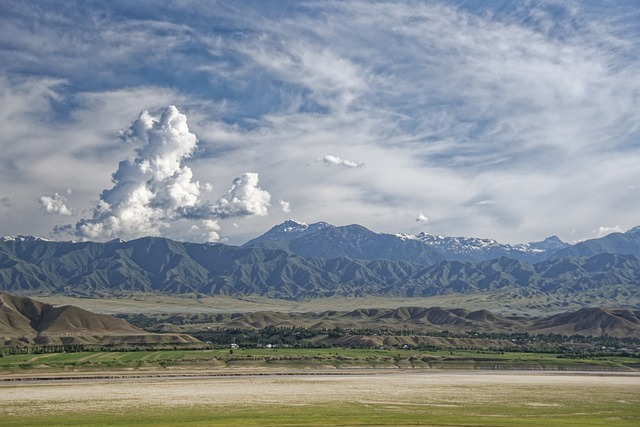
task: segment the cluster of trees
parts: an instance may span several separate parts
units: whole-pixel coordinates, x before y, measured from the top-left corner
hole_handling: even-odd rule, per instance
[[[64,353],[91,352],[122,352],[164,350],[191,350],[202,349],[202,345],[195,345],[191,343],[179,344],[181,345],[169,344],[164,345],[160,344],[151,344],[121,345],[123,344],[109,345],[81,344],[59,345],[28,345],[17,347],[0,347],[0,358],[6,355],[35,354]]]
[[[496,345],[486,349],[467,345],[463,347],[428,345],[415,346],[414,348],[427,351],[450,350],[481,350],[517,352],[533,352],[556,353],[569,355],[574,354],[626,355],[640,358],[640,338],[619,338],[607,336],[592,336],[549,334],[507,333],[489,333],[471,332],[467,333],[444,331],[418,331],[406,330],[396,331],[384,328],[380,329],[348,329],[337,327],[330,329],[309,329],[302,327],[283,327],[269,326],[258,330],[250,329],[228,328],[211,329],[191,334],[211,346],[229,346],[234,343],[243,348],[262,347],[268,345],[300,348],[331,347],[331,339],[337,339],[348,335],[361,336],[427,336],[436,337],[478,339],[495,341]],[[516,345],[502,346],[497,344],[505,341]],[[313,338],[329,338],[321,343]]]
[[[310,340],[319,335],[325,335],[329,332],[319,333],[319,330],[312,330],[300,327],[283,327],[269,326],[259,330],[233,328],[211,329],[195,333],[191,333],[191,335],[214,347],[219,346],[229,346],[234,343],[243,348],[251,348],[262,347],[270,345],[274,346],[299,348],[328,347],[328,345],[321,345],[315,344]]]

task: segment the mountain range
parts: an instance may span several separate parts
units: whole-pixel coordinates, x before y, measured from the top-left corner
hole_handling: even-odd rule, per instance
[[[384,259],[406,261],[428,265],[444,260],[469,261],[482,261],[502,257],[506,257],[529,262],[536,262],[548,259],[557,252],[570,246],[554,235],[540,242],[512,245],[499,243],[492,239],[438,236],[421,233],[417,235],[376,233],[358,225],[352,225],[337,227],[325,222],[310,224],[289,220],[274,227],[266,233],[246,243],[243,247],[259,247],[284,249],[304,257],[334,258],[344,256],[361,259]],[[640,245],[640,233],[635,245]],[[637,250],[632,254],[639,255]]]
[[[116,240],[104,243],[90,242],[58,242],[29,237],[5,237],[0,242],[0,290],[23,294],[62,294],[85,297],[118,296],[138,292],[174,294],[227,295],[238,297],[257,295],[288,299],[303,299],[334,296],[390,296],[403,297],[489,293],[505,299],[517,298],[560,301],[569,299],[582,305],[610,305],[640,306],[640,227],[572,245],[567,244],[554,237],[538,242],[519,245],[502,245],[490,239],[454,238],[437,236],[376,233],[358,225],[337,227],[326,223],[306,224],[289,220],[241,246],[179,242],[163,238],[149,237],[128,241]]]

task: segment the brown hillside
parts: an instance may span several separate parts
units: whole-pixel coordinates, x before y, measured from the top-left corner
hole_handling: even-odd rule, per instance
[[[98,333],[139,334],[144,332],[123,320],[107,315],[93,313],[74,306],[67,306],[59,307],[47,306],[43,309],[41,320],[36,326],[36,330],[42,333],[56,334],[73,333],[89,333],[93,334]]]
[[[396,309],[384,308],[369,308],[346,311],[333,311],[298,313],[268,312],[261,311],[250,313],[218,313],[200,316],[202,323],[206,323],[211,327],[219,327],[249,329],[260,329],[268,326],[287,327],[303,327],[314,330],[339,328],[346,329],[376,329],[430,331],[509,333],[555,333],[565,335],[577,334],[598,336],[607,335],[618,337],[640,337],[640,311],[625,309],[618,310],[595,308],[587,308],[574,312],[569,312],[542,318],[513,317],[505,318],[486,310],[469,311],[462,309],[455,309],[412,307],[401,307]],[[181,326],[175,329],[164,325],[161,330],[169,332],[196,330],[190,316],[171,315],[168,319],[161,317],[161,321],[167,321]]]
[[[618,337],[640,337],[640,319],[637,312],[629,310],[608,310],[600,308],[585,308],[575,312],[563,313],[546,318],[534,323],[530,329],[535,332],[548,333],[591,335],[597,336],[606,335]]]
[[[114,344],[171,344],[198,343],[199,341],[191,336],[179,334],[152,334],[133,326],[124,320],[107,315],[94,313],[74,306],[56,307],[27,298],[0,292],[0,346],[46,345],[93,344],[99,345]]]

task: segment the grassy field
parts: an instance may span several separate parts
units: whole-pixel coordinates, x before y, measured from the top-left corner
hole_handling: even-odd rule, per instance
[[[155,379],[127,381],[38,382],[0,385],[0,418],[2,426],[27,426],[36,425],[59,426],[252,426],[264,425],[281,426],[314,425],[319,426],[362,425],[499,426],[638,426],[640,421],[640,377],[631,375],[509,374],[466,372],[407,373],[338,376],[248,377],[166,380]]]
[[[262,348],[258,349],[176,350],[151,350],[112,352],[93,352],[5,355],[0,360],[0,379],[2,374],[14,374],[63,371],[146,370],[248,368],[271,368],[275,367],[301,369],[326,368],[349,368],[458,369],[549,369],[572,370],[636,370],[640,360],[627,357],[606,357],[590,359],[578,359],[558,358],[556,354],[536,353],[482,353],[474,351],[435,351],[372,349],[302,349],[286,348],[272,349]]]

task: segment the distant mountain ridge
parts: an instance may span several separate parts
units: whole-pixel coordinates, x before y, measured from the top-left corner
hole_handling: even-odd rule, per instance
[[[309,225],[292,220],[274,227],[263,235],[246,243],[243,247],[282,249],[305,258],[317,258],[326,259],[346,257],[352,259],[402,261],[427,266],[432,265],[445,259],[438,252],[416,241],[405,240],[390,234],[377,233],[359,225],[335,226],[322,222]]]
[[[505,256],[528,262],[536,262],[546,260],[554,253],[571,245],[561,241],[557,236],[549,237],[542,241],[515,245],[501,244],[492,239],[438,236],[421,233],[417,235],[376,233],[358,225],[353,225],[337,227],[325,222],[309,224],[293,220],[289,220],[274,227],[262,235],[245,243],[243,247],[263,247],[284,249],[305,257],[313,257],[328,258],[342,256],[363,259],[381,259],[400,260],[419,263],[423,265],[431,265],[442,260],[473,261],[480,261],[498,258]]]
[[[308,224],[291,219],[275,226],[263,235],[249,241],[243,246],[256,246],[257,243],[265,241],[290,241],[302,236],[314,233],[325,228],[334,228],[335,226],[325,222],[320,222]]]
[[[600,254],[589,257],[554,258],[534,264],[505,257],[479,262],[467,262],[442,260],[432,265],[384,259],[354,259],[344,256],[333,258],[307,258],[279,249],[176,242],[168,239],[148,237],[125,242],[113,241],[105,243],[85,242],[78,243],[31,240],[0,242],[0,290],[23,294],[63,294],[85,297],[122,296],[137,292],[177,294],[227,295],[237,297],[256,295],[288,299],[301,299],[335,296],[347,297],[382,296],[408,297],[459,294],[497,293],[504,299],[536,298],[543,301],[560,301],[568,298],[585,306],[604,301],[608,304],[640,305],[640,261],[634,255]],[[352,236],[353,227],[334,227],[340,238],[346,230]],[[364,227],[355,230],[362,231],[363,245],[372,235]],[[350,245],[340,246],[340,250],[352,249]],[[380,254],[385,255],[381,247],[375,247]],[[410,241],[413,246],[422,243]]]
[[[242,247],[258,247],[283,249],[307,258],[328,258],[342,256],[359,259],[386,259],[407,261],[429,266],[442,260],[470,261],[474,262],[506,257],[533,263],[555,258],[579,256],[591,256],[604,253],[615,253],[640,257],[640,226],[636,226],[624,233],[612,233],[604,237],[588,240],[572,245],[561,240],[556,236],[551,236],[541,241],[518,244],[502,244],[492,239],[468,237],[453,237],[421,233],[417,235],[376,233],[358,225],[336,226],[323,222],[308,224],[293,220],[289,220],[275,226],[264,234],[245,243]],[[412,246],[411,242],[421,243]]]
[[[575,245],[569,246],[558,251],[553,255],[560,257],[590,256],[603,253],[617,253],[627,255],[633,255],[640,258],[640,226],[636,226],[624,233],[618,232],[609,234],[603,237],[596,239],[592,239],[577,243]]]
[[[449,260],[470,261],[478,261],[502,257],[508,257],[531,262],[541,261],[547,259],[557,251],[570,245],[563,242],[556,236],[551,236],[540,242],[534,242],[522,244],[501,244],[492,239],[435,236],[424,233],[416,235],[397,235],[406,239],[415,239],[436,250]]]

